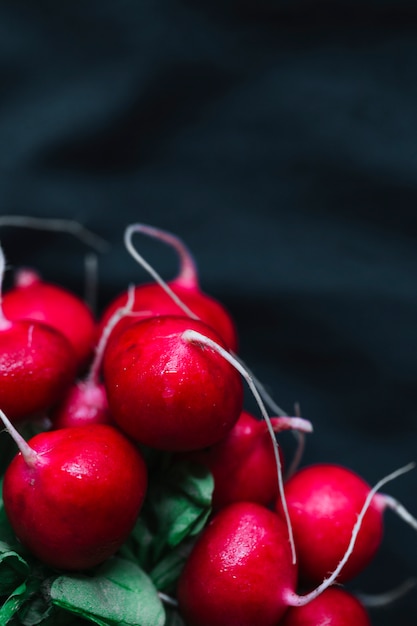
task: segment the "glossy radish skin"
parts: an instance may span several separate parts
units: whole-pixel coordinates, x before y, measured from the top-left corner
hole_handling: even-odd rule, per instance
[[[239,502],[231,504],[220,511],[205,528],[195,544],[179,578],[177,592],[180,613],[188,626],[277,626],[288,605],[287,594],[293,593],[297,582],[297,567],[293,564],[286,526],[279,516],[265,507],[254,503]]]
[[[154,448],[175,451],[186,451],[206,447],[220,440],[233,426],[241,413],[243,401],[243,386],[240,375],[233,366],[212,349],[189,343],[182,339],[183,331],[193,328],[222,346],[222,341],[212,329],[201,322],[183,317],[161,316],[133,324],[120,333],[112,337],[104,354],[103,373],[111,414],[117,425],[137,442]]]
[[[290,607],[285,614],[283,618],[279,623],[280,626],[371,626],[370,618],[365,608],[357,598],[347,591],[338,587],[330,587],[319,596],[307,604],[301,607]]]
[[[45,411],[60,400],[72,382],[76,373],[77,362],[72,346],[62,334],[42,323],[23,320],[11,321],[0,319],[0,389],[1,407],[14,422],[41,412]]]
[[[214,510],[216,511],[233,502],[240,501],[246,501],[257,502],[266,506],[275,502],[278,496],[278,486],[276,472],[276,463],[271,438],[264,421],[257,419],[247,411],[243,411],[238,420],[228,434],[220,441],[207,449],[192,453],[192,458],[208,467],[214,477],[214,488],[212,504]],[[282,467],[285,462],[280,448],[281,461]],[[270,419],[274,425],[274,418]]]
[[[34,270],[22,270],[16,274],[15,286],[3,296],[3,313],[10,320],[24,319],[41,321],[51,326],[62,333],[72,345],[76,355],[79,368],[85,366],[92,352],[96,338],[96,324],[92,313],[87,305],[77,296],[63,287],[43,281]]]
[[[3,491],[5,510],[18,539],[41,561],[54,568],[65,570],[84,570],[95,566],[114,554],[130,533],[138,515],[146,492],[147,480],[146,466],[140,454],[131,442],[116,429],[108,425],[94,425],[44,432],[35,436],[28,443],[37,454],[34,463],[28,464],[20,452],[14,458],[5,473]]]
[[[91,381],[78,381],[71,386],[60,403],[56,407],[52,412],[50,416],[53,428],[61,428],[86,425],[103,423],[108,424],[112,423],[111,417],[108,404],[106,391],[104,385]]]
[[[204,293],[195,285],[183,285],[180,280],[167,283],[173,291],[190,310],[202,321],[214,329],[222,338],[228,349],[236,352],[238,343],[236,327],[230,315],[218,301]],[[158,284],[146,283],[135,287],[134,294],[135,298],[133,312],[141,314],[141,319],[163,315],[186,315],[172,299]],[[118,296],[105,310],[99,323],[99,328],[103,328],[116,310],[126,304],[128,294],[124,293]],[[122,319],[114,330],[117,332],[136,322],[137,318],[133,316]]]
[[[370,490],[370,486],[360,477],[349,469],[333,464],[314,464],[300,469],[286,482],[285,491],[287,505],[292,525],[299,566],[299,575],[301,580],[307,583],[318,584],[335,569],[345,552],[350,540],[353,526]],[[383,529],[383,502],[377,494],[373,499],[364,519],[352,554],[338,577],[338,582],[346,582],[358,574],[368,565],[375,555],[382,541]],[[282,511],[279,501],[276,510]]]

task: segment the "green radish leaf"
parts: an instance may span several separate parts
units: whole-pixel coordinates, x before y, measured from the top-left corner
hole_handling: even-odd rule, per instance
[[[184,461],[174,464],[170,469],[166,478],[167,484],[187,496],[191,502],[203,508],[211,506],[212,496],[214,485],[213,477],[209,470],[201,464],[190,461]]]
[[[131,560],[137,563],[147,572],[153,563],[153,545],[155,537],[149,528],[142,514],[137,520],[135,526],[126,542],[121,547],[118,552],[118,556]]]
[[[13,592],[20,584],[24,582],[29,574],[29,567],[27,562],[16,552],[11,549],[8,543],[0,540],[0,596],[7,596]]]
[[[101,626],[165,626],[165,611],[156,589],[151,580],[138,565],[128,560],[115,557],[107,561],[90,576],[79,574],[60,576],[53,581],[50,590],[50,596],[53,604],[68,611],[76,614]]]
[[[18,613],[19,626],[82,626],[92,622],[86,621],[75,615],[57,607],[51,604],[43,594],[34,594],[23,606]]]
[[[212,475],[208,469],[199,464],[188,461],[181,461],[170,466],[169,470],[159,475],[150,485],[142,516],[149,519],[149,525],[155,527],[154,554],[154,563],[158,562],[166,548],[172,548],[176,546],[188,537],[196,535],[204,526],[211,511],[211,505],[214,483]]]
[[[2,626],[6,626],[15,615],[27,599],[28,595],[33,592],[27,586],[26,582],[23,582],[9,595],[3,604],[0,608],[0,623]]]
[[[156,566],[150,571],[149,575],[157,589],[166,593],[174,593],[176,588],[178,577],[194,544],[194,540],[186,540],[170,552],[158,562]]]

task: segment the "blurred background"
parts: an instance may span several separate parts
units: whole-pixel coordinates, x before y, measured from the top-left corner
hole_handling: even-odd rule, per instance
[[[98,255],[97,313],[128,284],[149,279],[124,249],[123,234],[128,223],[145,222],[174,232],[188,244],[198,264],[201,288],[222,301],[234,316],[240,336],[240,353],[280,406],[290,413],[299,401],[302,415],[312,421],[316,430],[308,439],[303,463],[326,461],[345,463],[371,483],[417,457],[417,4],[403,0],[349,1],[200,0],[35,3],[17,0],[0,4],[0,214],[75,219],[111,243],[108,252]],[[0,226],[0,237],[10,271],[24,264],[36,267],[46,279],[85,293],[85,256],[92,250],[69,235]],[[350,587],[368,593],[384,592],[417,574],[417,533],[387,511],[385,538],[377,559]],[[414,590],[389,608],[371,610],[373,626],[417,624],[417,595]],[[178,270],[176,255],[163,245],[137,236],[136,246],[167,280]],[[386,488],[417,516],[417,474],[414,470]]]

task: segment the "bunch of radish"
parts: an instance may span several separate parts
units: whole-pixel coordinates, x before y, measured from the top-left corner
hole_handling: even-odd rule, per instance
[[[152,276],[150,281],[124,287],[98,318],[79,296],[44,279],[35,267],[15,269],[13,286],[0,295],[0,418],[3,424],[2,500],[0,510],[0,624],[15,626],[95,624],[137,626],[183,625],[188,626],[370,626],[370,616],[365,604],[348,586],[374,560],[383,539],[383,515],[391,508],[417,531],[417,521],[399,502],[379,489],[415,466],[411,463],[385,476],[373,488],[350,468],[322,463],[298,467],[305,436],[312,431],[311,421],[284,413],[271,399],[238,354],[239,338],[233,318],[223,305],[200,289],[197,269],[190,251],[177,236],[144,224],[134,224],[125,228],[126,251]],[[180,268],[176,278],[166,283],[138,252],[131,241],[137,232],[172,246],[179,256]],[[279,443],[279,432],[292,429],[299,443],[294,462],[286,457]],[[245,407],[245,384],[260,410],[257,416]],[[5,275],[7,251],[0,248],[0,283]],[[22,219],[22,224],[5,220],[3,224],[43,227]]]

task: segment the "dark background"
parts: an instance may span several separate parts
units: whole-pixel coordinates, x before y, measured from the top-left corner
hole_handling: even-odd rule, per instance
[[[123,230],[136,220],[171,230],[184,239],[196,257],[202,288],[222,301],[234,316],[239,330],[241,355],[283,408],[291,413],[296,400],[316,428],[309,440],[303,462],[330,461],[345,463],[371,483],[417,457],[417,5],[402,0],[334,2],[296,1],[125,1],[113,2],[1,2],[0,7],[0,214],[74,218],[112,243],[109,253],[100,256],[97,311],[131,282],[148,279],[123,248]],[[22,264],[35,266],[46,278],[83,293],[86,247],[68,235],[1,227],[0,238],[11,269]],[[377,559],[350,587],[367,592],[384,592],[417,573],[417,534],[388,511],[385,538]],[[374,626],[417,624],[417,593],[413,591],[390,608],[371,611]],[[137,237],[137,247],[167,280],[176,274],[176,256],[159,244]],[[385,488],[417,516],[417,469]]]

